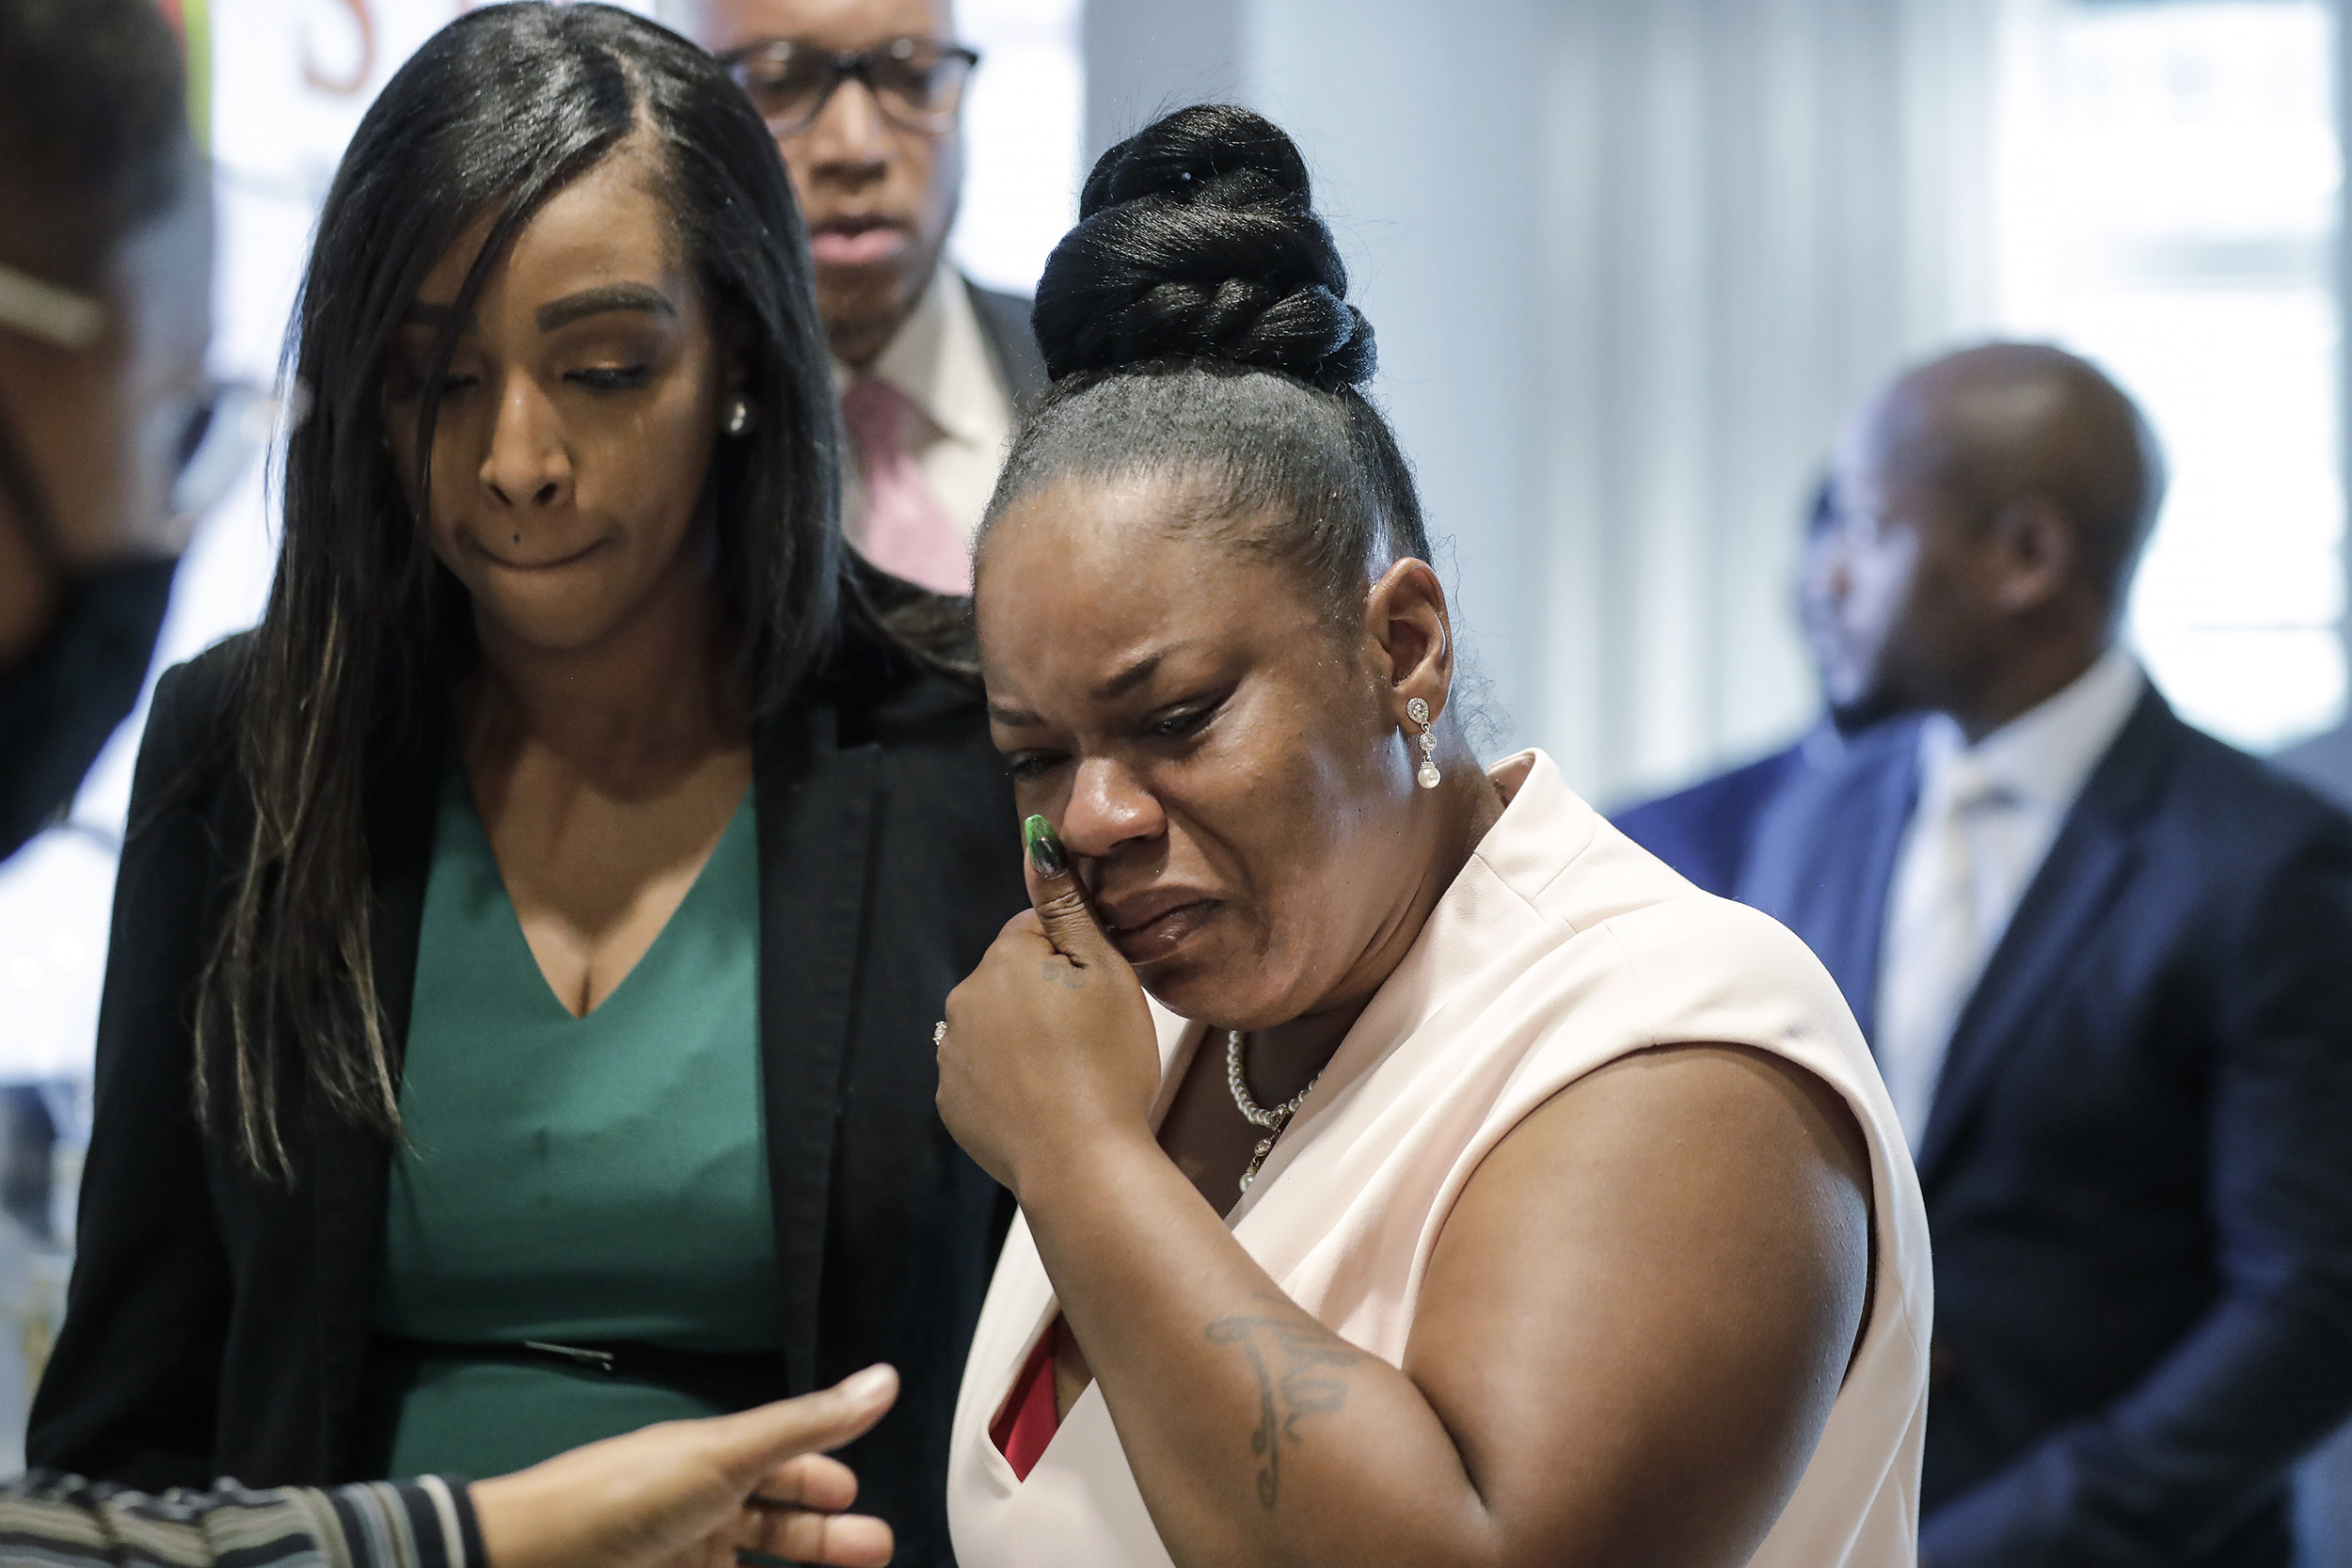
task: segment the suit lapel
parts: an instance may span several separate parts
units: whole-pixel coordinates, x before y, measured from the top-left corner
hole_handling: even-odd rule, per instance
[[[366,1374],[382,1259],[391,1148],[382,1138],[353,1126],[309,1096],[310,1171],[320,1363],[320,1481],[365,1479],[350,1475],[360,1397]],[[392,771],[373,805],[371,943],[373,969],[397,1078],[412,1006],[423,909],[445,753],[437,722],[428,730],[437,737],[405,767]]]
[[[1885,905],[1896,862],[1915,800],[1918,785],[1917,748],[1907,733],[1904,742],[1883,767],[1867,780],[1867,795],[1852,820],[1851,854],[1840,862],[1839,870],[1848,884],[1837,891],[1836,961],[1829,966],[1853,1006],[1858,1024],[1867,1041],[1873,1035]]]
[[[1924,1183],[1948,1156],[1962,1126],[2030,1027],[2030,1022],[2080,953],[2138,855],[2137,825],[2159,780],[2179,723],[2152,687],[2085,784],[1956,1021],[1915,1163]]]
[[[1774,806],[1757,836],[1757,875],[1742,889],[1743,896],[1791,927],[1812,949],[1842,990],[1867,1039],[1872,1032],[1885,897],[1916,789],[1916,725],[1903,722],[1857,741],[1825,774],[1800,778]]]
[[[786,1373],[790,1393],[816,1386],[818,1339],[840,1101],[859,975],[857,968],[882,779],[881,748],[873,744],[840,746],[834,705],[813,701],[762,727],[755,783],[760,884],[760,1018],[763,1106],[782,1302]]]
[[[1050,378],[1037,344],[1029,318],[1029,300],[984,290],[965,279],[965,286],[985,340],[995,357],[1017,409],[1029,409],[1049,385]]]

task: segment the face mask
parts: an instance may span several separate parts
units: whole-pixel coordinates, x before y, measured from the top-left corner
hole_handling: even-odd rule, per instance
[[[69,804],[85,773],[138,698],[168,602],[177,562],[167,559],[127,562],[83,574],[69,584],[51,630],[24,660],[0,673],[0,860],[11,854]]]

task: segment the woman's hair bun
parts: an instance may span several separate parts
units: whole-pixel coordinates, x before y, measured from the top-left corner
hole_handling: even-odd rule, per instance
[[[1048,370],[1056,379],[1169,356],[1213,359],[1283,372],[1330,391],[1368,381],[1375,363],[1372,325],[1345,299],[1346,273],[1329,230],[1311,207],[1309,171],[1294,141],[1265,118],[1237,105],[1200,105],[1173,112],[1106,151],[1094,166],[1082,191],[1079,222],[1052,252],[1038,290],[1032,321]]]

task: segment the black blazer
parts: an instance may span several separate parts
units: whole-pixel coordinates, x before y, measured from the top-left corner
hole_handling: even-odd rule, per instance
[[[1006,919],[1025,903],[1009,778],[989,742],[978,695],[852,637],[827,679],[757,731],[755,767],[761,899],[760,1052],[777,1254],[784,1384],[800,1393],[882,1359],[904,1374],[899,1405],[846,1456],[861,1476],[861,1506],[894,1524],[900,1563],[950,1563],[943,1501],[949,1423],[969,1338],[1010,1210],[1009,1198],[957,1148],[936,1116],[933,1022]],[[152,1487],[232,1476],[253,1486],[358,1481],[355,1416],[368,1362],[386,1216],[389,1146],[305,1103],[287,1126],[298,1175],[291,1189],[254,1178],[191,1118],[189,1001],[252,818],[227,751],[234,649],[224,645],[162,678],[139,759],[99,1029],[95,1107],[66,1323],[40,1390],[26,1446],[33,1463]],[[430,757],[382,793],[374,879],[374,967],[397,1040],[405,1037],[441,763]]]
[[[964,279],[982,334],[995,357],[1018,409],[1026,409],[1046,388],[1050,380],[1031,325],[1032,301],[1025,297],[989,290]]]
[[[1958,1019],[1917,1159],[1935,1255],[1936,1326],[1922,1501],[1921,1560],[1936,1568],[2092,1563],[2280,1568],[2291,1560],[2286,1467],[2352,1412],[2352,821],[2296,784],[2186,725],[2151,690],[2094,770]],[[1855,739],[1840,765],[1796,780],[1769,816],[1741,892],[1812,944],[1870,1034],[1885,899],[1916,790],[1916,723],[1902,721]]]

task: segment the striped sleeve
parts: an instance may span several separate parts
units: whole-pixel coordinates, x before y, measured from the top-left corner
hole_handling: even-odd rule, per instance
[[[294,1487],[256,1492],[225,1481],[212,1490],[148,1494],[72,1476],[36,1471],[0,1487],[0,1566],[20,1568],[487,1568],[467,1488],[434,1476],[411,1481],[365,1483],[325,1490]]]

